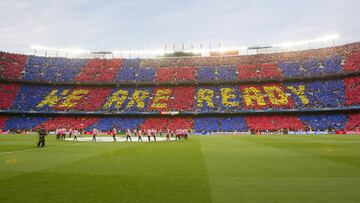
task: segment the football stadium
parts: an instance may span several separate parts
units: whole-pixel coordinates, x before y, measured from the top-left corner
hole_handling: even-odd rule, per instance
[[[303,38],[291,31],[292,41],[256,43],[247,46],[225,45],[221,43],[169,43],[158,49],[143,48],[139,49],[116,48],[116,44],[110,48],[70,48],[63,42],[69,39],[56,38],[51,30],[52,22],[41,29],[29,28],[25,22],[14,21],[24,26],[23,32],[15,32],[19,27],[7,24],[13,20],[0,13],[4,22],[0,28],[0,202],[244,202],[360,202],[360,39],[346,33],[321,35],[316,30],[307,29],[312,38]],[[5,0],[0,7],[7,6],[8,12],[43,9],[49,9],[49,19],[60,14],[51,14],[53,10],[61,12],[63,4],[56,1],[48,4],[35,1],[26,2]],[[63,15],[79,12],[92,16],[95,21],[108,11],[99,3],[80,1],[64,8]],[[132,3],[108,3],[107,9],[132,7],[140,10],[170,3],[160,2],[150,4],[139,1]],[[37,45],[30,41],[40,37],[22,37],[33,31],[50,37],[53,43]],[[209,12],[219,5],[211,1],[205,11]],[[173,2],[180,10],[187,8],[184,2]],[[70,24],[81,20],[65,17],[64,22]],[[150,29],[145,20],[136,29]],[[88,31],[83,29],[83,36],[73,37],[80,43]],[[59,30],[67,30],[68,26],[57,21]],[[21,21],[29,22],[40,18],[31,16],[28,20],[20,16]],[[241,6],[240,2],[229,1],[228,5]],[[83,44],[96,44],[101,37]],[[254,5],[256,9],[263,6],[261,1]],[[89,32],[99,32],[96,28],[89,28]],[[327,16],[327,11],[322,11],[317,14]],[[121,35],[133,35],[131,30]],[[122,23],[113,20],[114,26]],[[345,16],[345,10],[337,13]],[[19,42],[9,40],[18,37]],[[109,36],[111,42],[119,42]],[[354,10],[359,3],[353,2]],[[359,29],[359,25],[349,25]],[[343,34],[348,40],[342,40]]]

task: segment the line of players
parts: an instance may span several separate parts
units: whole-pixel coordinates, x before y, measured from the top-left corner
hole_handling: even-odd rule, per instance
[[[129,128],[125,131],[126,137],[126,142],[128,141],[132,141],[131,137],[132,133],[136,138],[137,136],[137,141],[142,142],[142,135],[147,136],[149,142],[150,142],[152,137],[155,142],[156,142],[156,135],[158,135],[158,133],[161,138],[163,133],[162,131],[158,131],[154,129],[143,129],[145,130],[138,129],[134,129],[132,132]],[[70,139],[73,135],[74,136],[73,141],[77,140],[78,136],[84,134],[84,132],[81,128],[80,130],[76,129],[71,129],[61,128],[56,130],[56,139],[59,140],[64,140],[67,135]],[[186,129],[177,129],[174,131],[167,129],[166,132],[166,140],[170,142],[170,137],[174,137],[175,135],[175,140],[181,140],[182,138],[187,139],[189,131]],[[94,128],[91,133],[93,142],[96,142],[96,138],[99,133],[100,135],[100,131],[98,129]],[[116,140],[117,142],[116,136],[118,132],[116,128],[113,128],[110,133],[112,135],[114,143]]]
[[[56,129],[55,134],[56,132],[56,139],[59,140],[65,140],[65,139],[67,135],[70,139],[73,135],[74,136],[73,140],[79,140],[77,139],[79,135],[83,135],[84,133],[84,131],[82,129],[78,130],[79,129],[74,129],[58,128],[60,129]]]

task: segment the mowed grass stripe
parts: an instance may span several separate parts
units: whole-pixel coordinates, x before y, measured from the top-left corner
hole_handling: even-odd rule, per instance
[[[66,146],[70,146],[79,144],[81,143],[76,142],[75,143],[67,142],[56,142],[54,136],[48,136],[46,144],[47,144],[46,148],[42,149],[38,149],[36,145],[38,140],[38,136],[34,135],[0,135],[0,155],[4,154],[8,154],[21,152],[42,150],[46,150],[50,148],[57,147]]]
[[[36,152],[34,151],[45,150],[49,148],[50,147],[42,148],[41,149],[37,147],[26,147],[26,149],[20,150],[12,150],[8,151],[0,152],[0,155],[6,155],[8,154],[19,153],[32,151]],[[88,144],[86,143],[74,143],[76,144],[71,144],[55,146],[56,147],[66,147],[77,146],[83,144]],[[54,147],[53,145],[52,147]]]
[[[360,167],[360,137],[358,136],[331,135],[305,136],[298,136],[294,137],[289,135],[282,136],[274,136],[270,137],[264,136],[256,138],[252,137],[248,137],[244,138],[248,141],[254,142],[265,145],[281,149],[287,149],[295,152],[307,154],[313,156],[315,156],[319,158],[337,162],[341,164],[348,164],[356,167]],[[357,173],[360,169],[354,168]]]
[[[50,167],[60,165],[66,162],[77,161],[75,160],[83,159],[84,155],[80,153],[77,153],[70,157],[67,157],[60,155],[67,151],[72,151],[77,149],[69,149],[74,147],[86,145],[86,143],[69,143],[65,144],[61,143],[49,143],[50,146],[43,148],[37,148],[33,146],[33,140],[28,142],[27,150],[15,151],[10,151],[0,155],[0,180],[9,178],[27,173],[39,171],[46,169]],[[84,156],[93,156],[93,154],[89,153]]]
[[[18,165],[15,169],[25,172],[27,167],[28,172],[0,180],[0,188],[4,188],[0,193],[0,202],[21,202],[25,199],[29,202],[41,202],[45,199],[50,202],[62,202],[66,201],[79,202],[210,202],[210,191],[199,141],[195,138],[185,142],[159,143],[91,143],[62,149],[58,148],[37,155],[33,161]],[[43,192],[34,197],[33,194],[38,192],[38,188],[43,188]],[[45,159],[45,162],[51,162],[44,168],[41,159]],[[57,164],[52,164],[51,158],[47,157],[52,157]],[[22,154],[17,152],[16,156]],[[36,167],[39,163],[41,167]],[[20,190],[21,194],[17,195]]]
[[[320,202],[324,201],[331,202],[359,202],[360,196],[357,191],[360,187],[359,169],[351,165],[339,163],[329,160],[323,159],[308,153],[302,153],[299,147],[299,143],[304,143],[304,138],[291,136],[279,138],[288,143],[287,147],[279,148],[256,142],[263,139],[271,143],[272,136],[238,136],[234,137],[204,137],[201,142],[205,157],[212,194],[212,198],[214,202]],[[275,136],[273,140],[276,144],[278,140]],[[303,150],[308,150],[305,146]],[[294,144],[292,148],[290,144]]]

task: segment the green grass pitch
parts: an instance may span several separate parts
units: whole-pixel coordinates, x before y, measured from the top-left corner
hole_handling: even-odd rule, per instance
[[[168,203],[179,202],[296,202],[360,202],[360,136],[342,135],[300,136],[281,135],[265,136],[210,136],[190,137],[188,141],[174,142],[140,143],[101,143],[58,141],[52,136],[47,136],[47,146],[41,150],[34,147],[38,137],[32,135],[0,135],[0,203],[17,202],[25,203],[58,202],[82,203],[101,202],[164,202]]]

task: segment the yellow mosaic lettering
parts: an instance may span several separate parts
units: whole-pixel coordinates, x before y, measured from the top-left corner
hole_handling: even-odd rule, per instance
[[[89,93],[89,90],[88,90],[78,89],[80,90],[75,90],[71,92],[69,96],[67,96],[63,102],[58,106],[60,107],[64,107],[69,108],[74,107],[81,98],[85,95]]]
[[[299,85],[297,89],[295,89],[297,88],[293,86],[289,86],[286,88],[290,90],[294,93],[299,97],[302,103],[306,105],[307,104],[309,103],[309,99],[306,97],[305,92],[305,86],[303,85]]]
[[[221,88],[220,91],[221,91],[222,99],[222,104],[225,106],[230,107],[234,107],[239,106],[239,102],[237,101],[228,101],[231,99],[236,99],[236,95],[234,93],[235,90],[232,88]]]
[[[288,98],[286,94],[279,88],[281,87],[275,86],[264,86],[264,90],[269,98],[272,104],[277,105],[286,105],[288,102]]]
[[[132,107],[136,104],[136,107],[139,108],[145,108],[145,104],[144,100],[148,97],[149,97],[149,92],[144,90],[135,90],[135,92],[134,92],[130,101],[127,106],[127,108],[131,108]]]
[[[171,90],[169,89],[158,89],[155,94],[153,102],[151,106],[151,108],[160,108],[162,109],[167,108],[167,103],[164,102],[168,101],[171,93]]]
[[[245,105],[248,106],[254,105],[253,101],[254,102],[255,101],[257,105],[264,106],[266,105],[266,103],[263,96],[260,91],[260,90],[254,87],[248,87],[244,89],[244,97]]]
[[[48,105],[48,106],[52,107],[57,104],[60,100],[60,98],[56,95],[58,92],[58,90],[52,90],[49,95],[47,95],[45,99],[40,102],[37,106],[39,108],[44,107],[42,106]],[[65,90],[60,94],[64,96],[68,93],[68,92],[67,88],[66,90]]]
[[[213,108],[215,107],[213,101],[212,102],[214,95],[214,91],[210,89],[199,89],[197,95],[197,107],[203,107],[203,102],[205,102],[208,104],[206,105]]]
[[[111,95],[111,96],[105,104],[104,107],[106,109],[110,108],[113,104],[115,101],[115,108],[117,109],[121,108],[121,107],[126,99],[127,99],[128,95],[128,91],[126,90],[118,90],[118,91]]]

